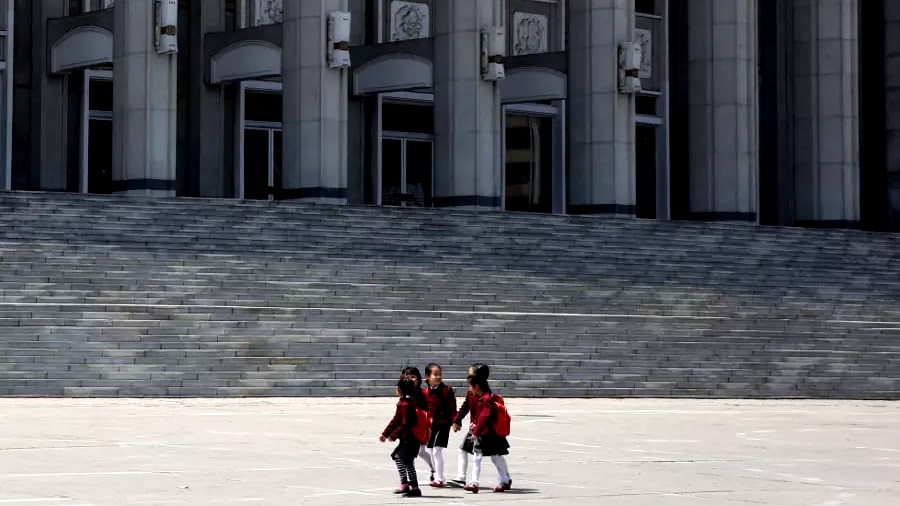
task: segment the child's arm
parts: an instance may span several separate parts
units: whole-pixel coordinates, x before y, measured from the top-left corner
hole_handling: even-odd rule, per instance
[[[382,433],[381,437],[386,439],[395,440],[394,434],[400,426],[402,421],[402,415],[400,406],[398,403],[394,416]]]
[[[467,395],[462,405],[453,420],[453,424],[457,426],[461,426],[462,421],[469,413],[470,408],[469,401],[469,396]],[[455,397],[454,402],[455,404]]]
[[[457,402],[453,388],[448,385],[448,400],[450,407],[450,412],[453,413],[457,412]]]

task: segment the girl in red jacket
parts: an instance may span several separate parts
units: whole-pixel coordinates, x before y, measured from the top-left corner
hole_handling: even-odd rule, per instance
[[[412,396],[420,409],[428,411],[428,401],[426,397],[426,392],[422,387],[423,379],[421,373],[417,367],[407,366],[402,372],[402,376],[413,380],[415,384],[415,391]],[[430,476],[429,481],[434,483],[435,477],[435,468],[431,454],[426,445],[421,445],[418,456],[426,463],[430,471]]]
[[[497,417],[497,409],[495,405],[492,392],[485,377],[474,376],[469,378],[469,390],[478,400],[478,413],[476,418],[473,422],[472,433],[475,440],[475,455],[472,481],[464,489],[478,494],[483,457],[489,456],[497,469],[500,480],[500,484],[492,490],[496,492],[504,492],[511,489],[512,482],[505,457],[509,452],[510,446],[506,438],[498,435],[493,427]]]
[[[467,479],[468,461],[469,455],[474,455],[474,439],[471,430],[471,425],[477,420],[478,414],[478,404],[477,399],[471,391],[467,391],[466,397],[462,405],[453,420],[453,428],[454,432],[459,432],[462,427],[462,422],[468,414],[470,421],[469,425],[470,429],[467,433],[459,449],[458,460],[458,470],[457,477],[453,482],[465,487],[468,483]],[[468,374],[469,378],[476,376],[488,379],[490,372],[489,366],[481,363],[476,363],[469,367]]]
[[[391,455],[397,466],[401,479],[401,486],[394,492],[411,497],[421,497],[422,493],[419,486],[414,463],[419,452],[420,444],[416,439],[413,431],[417,424],[416,403],[414,396],[416,387],[413,381],[403,377],[398,383],[397,394],[400,398],[396,407],[395,415],[383,432],[380,438],[381,443],[387,440],[399,442],[397,446]]]
[[[442,367],[435,363],[430,363],[426,368],[426,377],[428,381],[428,385],[425,391],[428,407],[428,413],[432,420],[431,435],[427,445],[437,476],[431,480],[431,487],[442,488],[446,485],[444,471],[445,467],[444,458],[444,450],[448,447],[449,439],[449,434],[456,411],[456,400],[453,388],[442,382]]]

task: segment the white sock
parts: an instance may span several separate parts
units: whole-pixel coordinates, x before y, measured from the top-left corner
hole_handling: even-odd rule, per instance
[[[508,465],[504,456],[500,455],[496,455],[491,457],[492,461],[497,469],[499,476],[501,484],[507,483],[512,480],[509,473]]]
[[[432,473],[434,472],[434,466],[430,455],[427,446],[423,445],[420,445],[419,456],[421,458],[425,461],[429,468]]]
[[[460,481],[466,482],[467,471],[468,467],[468,460],[469,454],[463,450],[459,450],[458,457],[458,468],[457,479]]]
[[[446,482],[444,473],[445,469],[444,454],[444,448],[438,447],[434,447],[432,450],[432,461],[435,467],[436,479],[440,482]]]
[[[482,468],[483,456],[481,452],[476,451],[474,457],[473,476],[471,482],[472,485],[479,485]]]

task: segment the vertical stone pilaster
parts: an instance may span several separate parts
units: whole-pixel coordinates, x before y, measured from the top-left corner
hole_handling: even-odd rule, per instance
[[[889,70],[885,75],[886,101],[886,145],[888,192],[888,203],[889,223],[892,230],[900,230],[900,70],[900,36],[900,2],[893,0],[886,0],[884,4],[885,24],[885,68]]]
[[[47,60],[46,31],[47,19],[66,16],[66,2],[62,0],[49,0],[33,6],[32,12],[40,23],[40,28],[33,34],[41,39],[33,40],[35,53],[32,60],[34,81],[39,95],[34,95],[33,116],[37,123],[33,127],[38,135],[33,145],[32,170],[39,171],[39,190],[67,190],[67,116],[63,111],[67,110],[68,96],[67,98],[66,78],[61,76],[51,76],[47,71],[49,64]],[[26,23],[30,20],[26,19],[20,22]]]
[[[434,177],[435,205],[446,207],[496,208],[501,206],[502,184],[501,150],[502,146],[501,126],[502,122],[499,85],[482,80],[480,62],[480,33],[483,28],[504,24],[503,2],[496,0],[440,0],[434,4],[435,33],[434,80],[435,113]]]
[[[757,0],[688,0],[689,38],[688,42],[690,91],[689,107],[690,213],[706,219],[732,221],[756,221],[758,204],[758,89],[757,66]]]
[[[226,27],[224,0],[205,0],[192,5],[191,34],[191,70],[192,80],[190,84],[191,104],[191,123],[189,135],[190,143],[190,167],[196,180],[195,189],[200,196],[209,197],[228,197],[232,195],[226,190],[234,186],[226,177],[225,128],[226,100],[223,86],[207,86],[204,80],[204,69],[208,63],[204,61],[205,35],[211,32],[223,31]]]
[[[330,69],[326,61],[327,19],[330,12],[348,10],[348,0],[304,0],[284,2],[284,56],[283,71],[284,111],[283,184],[285,197],[317,202],[342,204],[347,202],[348,134],[348,71]],[[364,23],[363,19],[354,19],[353,23]]]
[[[634,39],[634,0],[592,0],[568,3],[569,29],[569,105],[567,134],[569,139],[568,194],[569,212],[578,214],[603,213],[634,215],[636,202],[635,113],[634,98],[618,93],[618,43]]]
[[[114,89],[113,184],[115,191],[139,195],[167,196],[175,194],[177,113],[177,54],[159,55],[155,47],[154,2],[143,0],[117,0],[114,10],[115,28],[114,61]]]
[[[841,224],[851,224],[860,221],[858,50],[858,0],[794,0],[794,113],[796,189],[797,220]]]

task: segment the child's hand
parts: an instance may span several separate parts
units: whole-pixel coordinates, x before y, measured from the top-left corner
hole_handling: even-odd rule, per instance
[[[380,442],[383,443],[388,439],[384,436],[380,436],[379,439]]]
[[[454,432],[459,432],[461,429],[461,424],[457,424],[459,423],[455,424],[454,423],[453,428]]]

